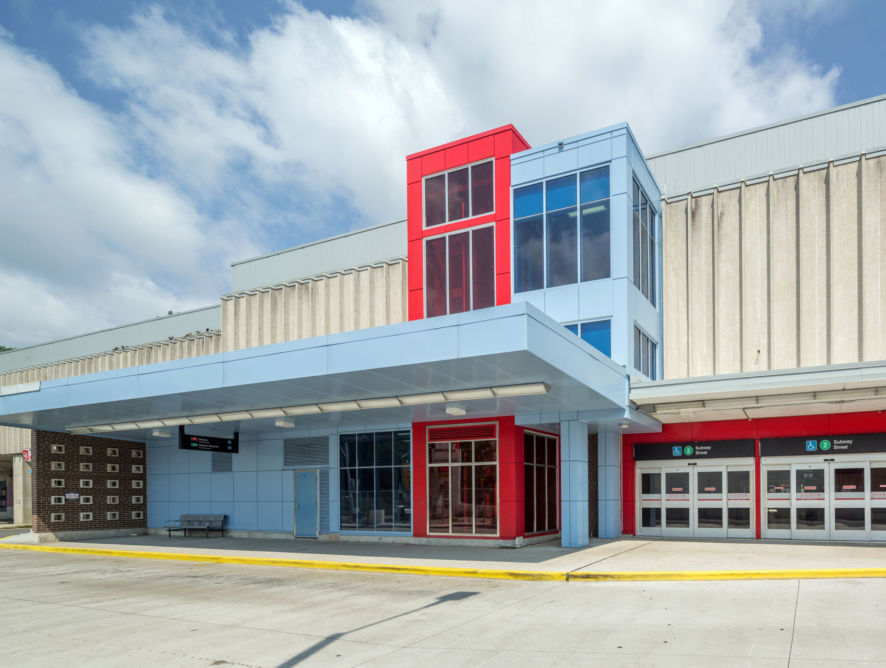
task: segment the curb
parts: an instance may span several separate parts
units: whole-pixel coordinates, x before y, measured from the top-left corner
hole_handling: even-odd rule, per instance
[[[367,572],[527,581],[592,582],[765,580],[875,578],[886,578],[886,568],[753,570],[596,572],[541,571],[448,567],[437,567],[277,558],[247,557],[205,554],[179,553],[19,544],[0,542],[0,549],[39,552],[221,564],[251,565],[358,572]]]

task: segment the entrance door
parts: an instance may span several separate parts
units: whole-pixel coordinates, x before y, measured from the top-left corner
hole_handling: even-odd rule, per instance
[[[832,502],[830,514],[831,540],[869,540],[869,531],[867,526],[867,490],[871,488],[868,476],[868,466],[864,463],[841,463],[831,463]]]
[[[640,520],[638,530],[638,535],[660,536],[662,527],[662,496],[661,492],[662,476],[660,467],[653,470],[642,470],[638,472],[640,480],[639,488],[640,496]]]
[[[727,537],[754,538],[753,510],[754,503],[751,466],[728,466],[726,472],[727,480],[726,484],[727,512]]]
[[[689,466],[674,468],[666,468],[662,470],[664,483],[662,507],[663,511],[662,536],[692,536],[692,490],[693,476]]]
[[[870,536],[871,540],[886,540],[886,461],[871,461],[870,466]]]
[[[693,522],[693,535],[697,537],[726,537],[725,514],[726,505],[725,484],[726,466],[704,467],[693,467],[695,508]]]
[[[829,510],[829,466],[825,463],[800,463],[792,465],[794,485],[793,524],[791,534],[791,538],[828,540],[830,531]]]
[[[294,471],[295,506],[294,511],[295,518],[294,531],[296,537],[307,537],[316,538],[318,534],[318,469],[307,471]]]

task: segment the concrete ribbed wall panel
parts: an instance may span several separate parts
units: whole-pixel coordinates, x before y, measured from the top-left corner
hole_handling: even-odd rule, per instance
[[[886,155],[796,172],[786,176],[666,202],[663,216],[664,375],[673,378],[882,360],[886,353]]]
[[[0,455],[18,454],[24,449],[31,447],[31,430],[19,428],[0,426]]]

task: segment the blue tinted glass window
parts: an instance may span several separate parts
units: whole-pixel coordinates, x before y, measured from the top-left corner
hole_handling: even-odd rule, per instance
[[[546,209],[549,211],[576,205],[577,201],[577,192],[576,179],[575,174],[551,180],[546,182],[546,196],[547,194]]]
[[[609,179],[609,167],[606,166],[580,173],[580,181],[581,203],[590,202],[608,198],[610,190]]]
[[[581,338],[607,356],[611,356],[611,325],[609,320],[596,321],[581,323]]]
[[[520,218],[541,213],[543,209],[543,184],[540,183],[516,189],[514,191],[514,218]]]
[[[515,282],[515,292],[521,292],[540,289],[544,288],[544,244],[543,219],[541,215],[516,221],[514,226],[515,234],[515,255],[514,260]]]
[[[548,272],[547,287],[553,287],[576,283],[578,273],[577,250],[577,210],[572,208],[546,214],[547,236],[547,268]]]
[[[578,324],[568,324],[563,326],[572,333],[576,335],[578,335]]]

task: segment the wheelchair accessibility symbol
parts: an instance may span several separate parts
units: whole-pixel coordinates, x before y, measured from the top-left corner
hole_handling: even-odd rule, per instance
[[[682,447],[680,446],[673,446],[672,449],[672,455],[675,456],[681,456],[682,452]]]

